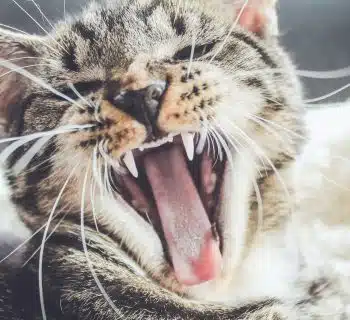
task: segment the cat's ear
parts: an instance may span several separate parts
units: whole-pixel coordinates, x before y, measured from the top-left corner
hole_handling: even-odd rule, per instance
[[[254,0],[242,1],[240,0],[235,6],[236,15],[239,19],[238,18],[238,23],[244,28],[262,37],[272,37],[278,35],[278,21],[276,8],[277,0]]]
[[[14,71],[8,69],[1,65],[1,61],[7,61],[19,68],[28,68],[30,71],[30,66],[36,64],[39,55],[40,41],[41,38],[34,36],[24,35],[11,32],[0,28],[0,136],[4,136],[13,130],[12,126],[18,122],[18,119],[21,115],[21,102],[28,88],[29,81]]]

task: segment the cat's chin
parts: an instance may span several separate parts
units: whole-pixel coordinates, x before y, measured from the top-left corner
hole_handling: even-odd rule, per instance
[[[160,140],[148,143],[124,157],[125,168],[124,173],[114,172],[114,186],[117,192],[121,194],[126,202],[142,217],[153,226],[162,242],[165,253],[174,270],[177,279],[182,285],[191,286],[206,282],[217,278],[220,274],[222,266],[222,238],[218,227],[219,205],[225,164],[226,160],[222,155],[221,150],[216,150],[207,145],[200,145],[200,140],[195,151],[194,144],[194,135],[182,135],[164,137]],[[192,142],[187,140],[192,138]]]

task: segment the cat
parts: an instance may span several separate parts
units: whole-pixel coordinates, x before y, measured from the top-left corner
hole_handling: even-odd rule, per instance
[[[307,171],[297,170],[303,159],[306,136],[302,91],[291,60],[278,43],[276,5],[273,0],[255,0],[219,5],[213,1],[123,0],[90,5],[81,15],[57,24],[53,33],[44,37],[24,35],[0,29],[1,74],[11,72],[0,79],[1,122],[3,132],[10,137],[1,142],[14,142],[3,149],[0,160],[7,163],[11,197],[20,218],[33,234],[21,256],[23,264],[0,264],[0,316],[6,319],[349,319],[349,288],[345,265],[337,270],[316,263],[305,252],[314,242],[326,244],[331,231],[320,223],[316,231],[308,221],[319,218],[299,188]]]

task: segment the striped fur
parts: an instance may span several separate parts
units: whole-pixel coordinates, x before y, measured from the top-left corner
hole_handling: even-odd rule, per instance
[[[85,100],[98,101],[119,83],[124,83],[127,88],[143,88],[145,79],[167,80],[170,88],[181,88],[181,94],[174,93],[169,99],[172,103],[162,106],[163,128],[167,132],[189,130],[197,131],[206,119],[230,141],[230,136],[237,141],[240,152],[228,145],[234,166],[226,169],[218,226],[225,240],[223,247],[224,266],[221,278],[195,288],[181,286],[176,280],[164,249],[164,244],[150,224],[122,201],[97,193],[95,201],[97,218],[101,233],[95,232],[90,195],[86,194],[85,212],[86,238],[89,256],[95,272],[114,305],[114,310],[97,287],[83,250],[80,228],[81,201],[84,178],[96,144],[101,137],[111,140],[108,153],[117,159],[128,148],[139,145],[144,139],[144,125],[127,112],[102,103],[97,113],[103,120],[100,127],[57,136],[36,156],[25,171],[18,176],[12,178],[13,200],[23,221],[34,231],[44,224],[62,186],[73,168],[77,168],[62,197],[56,211],[59,217],[51,223],[51,231],[62,215],[66,217],[45,246],[43,267],[45,302],[48,319],[246,319],[253,320],[310,318],[299,306],[316,292],[317,284],[300,296],[287,300],[263,281],[263,288],[247,296],[248,289],[238,284],[245,279],[242,267],[249,262],[260,245],[286,230],[293,206],[286,193],[293,198],[294,190],[290,169],[301,148],[303,131],[301,91],[291,63],[271,32],[259,36],[237,26],[213,61],[208,63],[228,33],[232,20],[198,1],[188,1],[179,6],[176,1],[157,0],[133,1],[108,1],[103,7],[94,3],[79,16],[58,24],[53,37],[41,39],[46,45],[42,45],[37,38],[20,37],[4,30],[0,32],[1,56],[6,58],[14,56],[7,48],[14,43],[39,59],[46,58],[46,64],[33,69],[33,73],[74,99],[78,99],[66,84],[72,82],[85,98],[78,100],[82,110],[39,86],[20,79],[26,89],[25,96],[16,95],[21,102],[21,113],[16,126],[10,125],[11,133],[24,135],[53,129],[68,124],[84,124],[93,122],[95,115]],[[37,254],[23,268],[10,270],[3,266],[0,275],[1,296],[0,319],[40,319],[41,313],[38,297],[38,258]],[[209,47],[205,55],[194,60],[189,78],[185,78],[188,68],[188,50],[194,34],[197,46]],[[43,234],[39,232],[27,248],[28,258],[40,245]],[[12,155],[9,165],[15,164],[30,146],[25,146]],[[17,79],[7,78],[0,83],[0,98],[3,87],[7,90]],[[262,122],[252,119],[262,119],[279,124],[270,132]],[[260,225],[257,189],[261,191],[263,210]],[[183,109],[174,115],[172,104],[176,102]],[[232,123],[254,142],[249,143]],[[88,191],[94,178],[87,176]],[[284,130],[296,133],[287,139]],[[111,129],[125,134],[112,136]],[[131,131],[138,133],[130,139]]]

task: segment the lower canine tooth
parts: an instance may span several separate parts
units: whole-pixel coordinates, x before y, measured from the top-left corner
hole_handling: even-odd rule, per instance
[[[138,172],[134,158],[134,157],[131,151],[130,151],[128,152],[127,152],[123,159],[125,165],[133,176],[136,178],[138,177]]]
[[[181,135],[183,142],[183,143],[187,156],[190,161],[192,161],[194,156],[194,135],[192,134],[186,133],[181,134]]]

